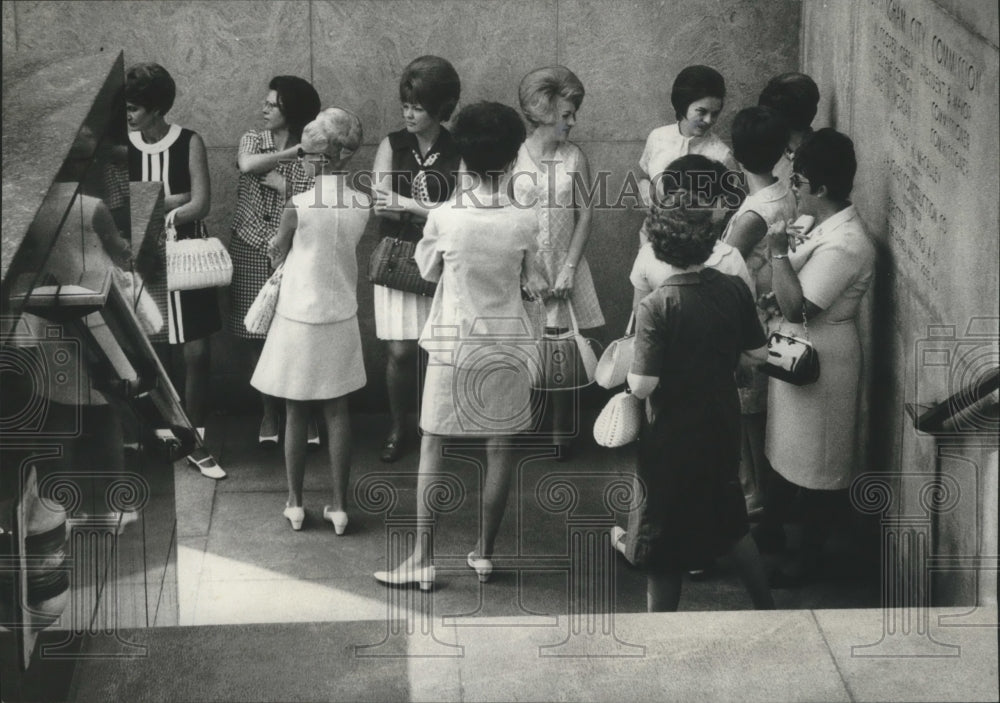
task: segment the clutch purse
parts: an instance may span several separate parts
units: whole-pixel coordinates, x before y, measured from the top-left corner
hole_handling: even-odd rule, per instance
[[[253,334],[267,334],[276,310],[283,274],[283,261],[275,270],[259,291],[244,318],[244,324],[247,331]]]
[[[820,365],[818,352],[808,339],[782,333],[775,331],[770,334],[767,343],[767,360],[761,368],[762,372],[771,377],[799,386],[809,385],[819,379]],[[803,312],[803,326],[808,337],[808,330],[804,309]]]
[[[611,448],[625,446],[638,438],[642,420],[643,402],[634,396],[626,386],[626,389],[613,396],[604,407],[595,422],[594,429],[594,438],[599,446]]]
[[[602,355],[595,370],[595,380],[597,384],[606,389],[614,388],[625,383],[630,369],[633,357],[635,334],[634,327],[635,317],[633,312],[630,316],[625,332],[625,336],[610,343]]]
[[[414,258],[416,243],[393,237],[384,237],[378,244],[370,257],[368,271],[368,278],[371,283],[402,291],[429,297],[433,297],[437,284],[422,278]]]
[[[536,389],[543,390],[570,390],[583,388],[593,383],[598,362],[597,356],[592,346],[592,342],[580,333],[572,303],[567,302],[571,320],[571,328],[564,333],[543,335],[540,343],[542,368],[541,383]]]
[[[176,209],[167,214],[165,223],[167,287],[170,292],[227,286],[231,282],[233,271],[232,261],[226,248],[218,238],[205,236],[203,222],[197,225],[202,236],[193,238],[178,240],[175,221]]]

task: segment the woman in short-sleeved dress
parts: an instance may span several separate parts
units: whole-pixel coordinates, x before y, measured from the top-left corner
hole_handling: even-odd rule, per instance
[[[611,542],[648,574],[649,610],[676,610],[682,573],[732,549],[757,607],[772,607],[758,554],[748,533],[748,520],[738,475],[740,452],[740,409],[734,373],[742,352],[761,347],[765,341],[749,289],[739,279],[703,266],[714,244],[716,228],[711,211],[692,212],[683,208],[654,206],[648,221],[657,255],[681,270],[639,303],[633,361],[628,381],[637,397],[649,397],[646,422],[641,433],[636,476],[643,486],[645,499],[629,514],[629,527],[625,535],[616,527]]]
[[[238,153],[239,178],[236,209],[229,248],[234,268],[230,292],[230,307],[226,329],[233,335],[250,343],[258,358],[266,336],[248,332],[243,324],[246,314],[261,288],[273,272],[267,253],[268,243],[276,234],[286,200],[313,187],[314,180],[296,159],[302,128],[319,114],[320,104],[318,94],[306,80],[293,76],[278,76],[271,80],[263,106],[263,128],[251,130],[241,137]],[[262,394],[264,412],[258,438],[261,444],[277,443],[279,435],[280,404],[270,396]],[[311,429],[310,442],[319,443],[318,433]]]
[[[588,263],[584,253],[589,236],[592,213],[590,204],[583,202],[578,186],[589,183],[590,171],[586,157],[580,147],[567,140],[584,97],[584,88],[576,74],[562,66],[551,66],[533,70],[523,78],[519,87],[519,99],[522,112],[528,124],[528,135],[518,153],[514,168],[514,195],[519,206],[533,206],[538,222],[538,249],[536,267],[547,289],[545,297],[545,326],[550,334],[571,328],[570,304],[581,329],[600,327],[605,322]],[[573,424],[572,391],[551,392],[553,435],[559,449],[558,460],[569,459]]]
[[[400,78],[399,93],[405,127],[386,136],[378,148],[373,169],[375,181],[374,202],[381,237],[393,237],[419,243],[429,212],[450,198],[455,188],[460,159],[450,133],[441,123],[450,118],[460,96],[460,80],[453,66],[440,56],[422,56],[409,63]],[[381,460],[394,462],[402,454],[408,433],[406,417],[416,384],[418,365],[417,342],[432,306],[430,297],[377,285],[374,289],[374,306],[377,337],[386,342],[387,360],[386,377],[391,427],[382,447]]]
[[[799,555],[777,577],[776,583],[793,587],[821,575],[823,544],[856,469],[862,361],[862,346],[858,319],[862,301],[874,278],[875,248],[855,207],[848,200],[856,166],[852,140],[827,127],[816,132],[797,150],[792,184],[800,214],[812,215],[818,224],[805,235],[807,239],[791,252],[783,226],[772,229],[767,238],[772,262],[772,285],[782,317],[777,328],[780,332],[809,339],[820,356],[819,380],[803,387],[773,379],[769,381],[765,454],[778,475],[766,491],[765,520],[756,532],[763,541],[784,542],[779,530],[795,493],[799,493],[805,522]]]

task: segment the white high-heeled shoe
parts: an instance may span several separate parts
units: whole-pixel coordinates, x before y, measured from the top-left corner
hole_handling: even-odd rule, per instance
[[[303,525],[305,514],[303,506],[290,506],[286,503],[283,513],[284,517],[288,519],[294,531],[300,531]]]
[[[418,584],[421,591],[429,591],[433,586],[436,573],[433,565],[415,569],[407,563],[391,571],[376,571],[373,575],[376,580],[387,585],[401,586],[414,584]]]
[[[348,514],[344,511],[336,511],[330,510],[330,506],[326,505],[323,509],[323,519],[330,521],[333,525],[336,535],[343,535],[348,524]]]
[[[489,558],[475,557],[475,551],[468,553],[467,560],[467,565],[476,572],[480,583],[486,583],[491,577],[493,570],[493,563]]]
[[[626,555],[626,538],[627,534],[625,530],[619,526],[612,527],[610,534],[610,538],[613,548],[624,556]]]

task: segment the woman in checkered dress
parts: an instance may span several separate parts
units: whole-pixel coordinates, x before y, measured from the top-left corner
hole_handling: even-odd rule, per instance
[[[273,271],[267,254],[269,241],[276,233],[283,209],[288,199],[313,187],[314,181],[297,160],[302,128],[315,118],[320,109],[320,99],[312,85],[302,78],[291,76],[277,76],[270,81],[262,109],[263,119],[262,129],[248,131],[241,139],[237,159],[240,172],[236,210],[229,249],[234,269],[230,292],[230,307],[227,326],[229,332],[253,345],[255,366],[266,336],[247,332],[243,321],[252,302]],[[258,438],[261,443],[277,443],[279,431],[280,405],[276,399],[262,394],[264,413]]]

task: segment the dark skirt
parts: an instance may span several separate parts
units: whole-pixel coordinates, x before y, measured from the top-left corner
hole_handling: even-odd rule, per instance
[[[646,500],[629,515],[626,557],[636,565],[653,574],[703,566],[706,561],[726,553],[748,530],[748,518],[738,473],[740,456],[740,408],[734,385],[699,397],[671,397],[669,406],[661,408],[652,424],[646,423],[642,429],[636,475],[643,485]]]

